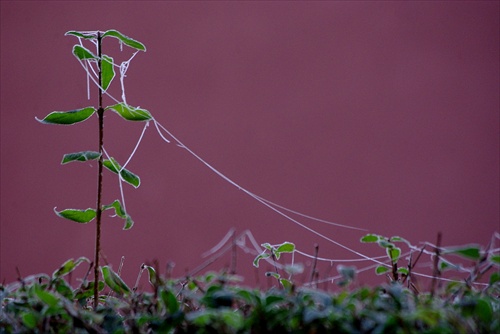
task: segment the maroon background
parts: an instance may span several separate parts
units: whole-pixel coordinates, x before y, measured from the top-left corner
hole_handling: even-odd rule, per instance
[[[93,256],[94,226],[79,225],[56,217],[51,208],[95,206],[96,164],[59,165],[63,153],[97,148],[97,119],[70,127],[44,126],[34,120],[50,112],[96,105],[96,90],[87,102],[85,74],[70,51],[77,38],[62,36],[68,30],[116,29],[144,43],[148,49],[133,60],[126,77],[127,102],[147,109],[190,148],[243,187],[273,201],[302,212],[385,235],[402,235],[412,242],[435,241],[438,231],[443,231],[443,244],[487,243],[499,224],[499,2],[275,2],[271,3],[141,2],[21,2],[1,1],[1,282],[15,280],[17,266],[22,275],[52,271],[69,257]],[[122,231],[121,220],[105,218],[102,250],[115,269],[125,255],[124,276],[132,285],[142,261],[158,259],[163,266],[170,259],[177,264],[173,274],[179,276],[202,262],[201,254],[218,243],[232,226],[239,232],[249,228],[260,243],[292,241],[302,250],[313,254],[314,243],[320,244],[320,256],[335,258],[356,257],[289,222],[216,176],[181,148],[163,143],[151,126],[129,167],[143,178],[140,189],[125,188],[128,211],[137,223],[131,231]],[[126,123],[113,114],[106,117],[105,147],[122,163],[131,153],[143,125]],[[376,246],[358,243],[363,233],[300,220],[329,237],[359,251],[375,255],[380,253]],[[119,196],[116,179],[106,172],[105,203]],[[240,256],[237,271],[250,277],[252,256]],[[103,52],[115,55],[117,48],[114,39],[106,39]],[[221,268],[228,263],[228,257],[214,267]]]

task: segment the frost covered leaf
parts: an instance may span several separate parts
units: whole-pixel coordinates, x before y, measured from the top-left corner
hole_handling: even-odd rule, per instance
[[[387,239],[383,238],[385,239],[381,239],[377,242],[380,247],[388,249],[386,248],[394,248],[395,246],[394,244],[390,242]]]
[[[438,269],[441,271],[445,271],[453,269],[454,270],[459,270],[461,269],[459,265],[454,264],[448,261],[441,257],[439,259],[438,265]]]
[[[500,255],[492,255],[489,257],[489,261],[492,263],[498,265],[496,266],[500,265]]]
[[[101,272],[105,282],[113,291],[121,295],[130,293],[130,289],[122,279],[108,266],[102,266],[101,268]]]
[[[84,121],[95,113],[95,109],[92,107],[88,107],[69,111],[55,111],[49,114],[45,118],[41,119],[35,118],[40,122],[46,124],[73,125],[73,124]]]
[[[103,90],[106,91],[114,77],[115,77],[115,73],[113,63],[113,58],[106,55],[103,55],[101,63],[102,85]]]
[[[147,121],[152,119],[152,115],[147,110],[139,108],[132,107],[123,103],[119,103],[112,106],[106,107],[106,110],[111,109],[114,111],[126,120],[133,121]]]
[[[123,229],[126,230],[131,229],[134,224],[134,223],[130,216],[128,214],[125,219],[125,224]]]
[[[121,178],[126,182],[132,185],[137,189],[140,185],[140,177],[126,169],[122,168],[120,165],[114,158],[110,157],[110,160],[104,160],[103,163],[104,166],[114,173],[116,173],[120,172]]]
[[[73,48],[73,53],[78,59],[82,60],[93,59],[97,59],[97,57],[89,50],[79,45],[75,45]]]
[[[480,252],[480,246],[478,245],[465,245],[463,246],[454,247],[446,248],[443,252],[443,254],[453,254],[461,256],[461,257],[470,259],[475,260],[479,260],[481,255]]]
[[[90,208],[89,208],[85,210],[71,209],[61,210],[63,211],[58,211],[54,208],[55,213],[59,216],[66,219],[74,221],[80,223],[87,223],[91,221],[95,218],[96,214],[96,211]]]
[[[71,35],[82,38],[87,39],[91,39],[96,38],[96,34],[95,33],[89,34],[91,33],[84,33],[76,31],[69,31],[65,33],[65,36],[70,35]]]
[[[166,290],[162,289],[160,292],[160,296],[161,300],[166,308],[170,314],[172,314],[176,313],[179,309],[179,302],[178,302],[176,297],[170,290]]]
[[[124,35],[116,30],[107,30],[102,36],[102,38],[109,36],[114,37],[118,39],[125,44],[130,47],[137,49],[137,50],[146,51],[146,47],[140,42],[129,37]]]
[[[287,290],[291,290],[293,284],[292,284],[290,280],[284,278],[280,278],[279,281],[282,286]]]
[[[35,285],[33,290],[35,294],[40,300],[46,304],[51,307],[55,307],[57,304],[59,300],[59,298],[51,292],[44,290],[39,286]]]
[[[299,274],[303,273],[304,269],[304,265],[301,263],[295,263],[293,264],[286,265],[285,264],[284,269],[287,273],[292,275]]]
[[[143,265],[143,268],[147,270],[148,271],[149,281],[153,286],[154,286],[158,279],[157,278],[156,270],[152,267],[147,265]]]
[[[356,268],[355,266],[351,266],[337,265],[337,270],[344,280],[348,280],[351,281],[355,279],[356,275]]]
[[[36,313],[33,311],[28,311],[30,312],[23,313],[21,317],[21,319],[26,327],[29,329],[34,329],[37,325],[38,320],[37,317],[37,313]]]
[[[103,205],[103,210],[107,210],[113,208],[115,211],[116,215],[123,219],[125,219],[125,224],[123,229],[126,230],[130,229],[133,225],[134,223],[131,218],[125,211],[122,206],[120,201],[119,200],[115,200],[114,202],[108,205]]]
[[[275,272],[267,272],[266,271],[265,276],[269,277],[273,277],[277,279],[280,279],[281,276],[279,276],[281,275]]]
[[[411,246],[411,243],[407,240],[406,239],[399,236],[394,236],[390,238],[390,241],[393,242],[403,242],[410,246]]]
[[[406,277],[409,273],[409,270],[406,268],[401,267],[397,269],[397,272],[400,274],[406,275]]]
[[[122,218],[125,218],[126,214],[119,200],[115,200],[114,202],[108,205],[104,205],[103,207],[103,211],[111,208],[115,209],[115,211],[116,215]]]
[[[262,244],[261,245],[261,246],[268,250],[272,250],[274,248],[268,243],[264,243]]]
[[[392,247],[394,248],[388,247],[390,248],[386,248],[386,252],[389,257],[393,263],[395,263],[397,262],[399,258],[401,253],[401,249],[397,247]]]
[[[83,262],[90,262],[88,258],[83,257],[81,257],[75,261],[72,258],[68,260],[57,270],[52,274],[53,278],[56,278],[64,276],[73,271],[77,266]]]
[[[65,164],[74,161],[79,161],[83,162],[91,160],[97,160],[99,159],[101,155],[99,152],[91,151],[80,151],[82,152],[77,152],[73,153],[65,154],[62,159],[61,164]]]
[[[380,238],[378,235],[372,234],[368,234],[364,236],[359,240],[363,243],[371,243],[378,242]]]
[[[390,269],[384,266],[377,266],[375,270],[375,271],[377,275],[381,275],[388,272]]]
[[[276,252],[277,253],[284,253],[282,252],[290,253],[295,251],[295,246],[293,243],[289,242],[285,242],[283,243],[277,247]]]
[[[262,259],[266,259],[270,257],[271,255],[268,253],[264,253],[260,254],[254,259],[253,264],[257,269],[259,266],[259,261]]]
[[[496,283],[499,282],[500,282],[500,272],[495,272],[491,274],[489,281],[489,285],[492,286]]]

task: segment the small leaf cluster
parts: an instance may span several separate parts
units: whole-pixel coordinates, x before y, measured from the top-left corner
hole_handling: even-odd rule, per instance
[[[398,236],[394,236],[389,238],[382,236],[374,234],[367,234],[359,240],[363,243],[376,243],[386,251],[387,256],[390,261],[391,265],[390,267],[382,265],[377,266],[375,269],[376,275],[382,275],[387,273],[392,269],[392,274],[394,279],[397,280],[400,274],[407,276],[409,273],[409,269],[402,267],[398,269],[397,263],[400,258],[401,254],[401,248],[395,243],[406,243],[407,245],[411,245],[407,240],[403,238]]]
[[[443,272],[452,270],[457,272],[468,273],[468,277],[464,280],[469,285],[480,280],[484,275],[493,268],[497,269],[490,275],[489,280],[490,285],[500,281],[500,273],[498,270],[500,266],[500,255],[498,255],[498,250],[491,249],[492,242],[485,248],[477,244],[468,244],[450,247],[443,247],[433,246],[434,250],[433,252],[426,251],[434,258],[434,275],[439,275]],[[398,263],[402,253],[401,248],[397,246],[397,243],[402,243],[407,245],[410,250],[418,249],[407,240],[399,236],[387,237],[375,234],[368,234],[359,239],[363,243],[377,243],[381,248],[385,249],[390,265],[377,265],[374,272],[378,275],[386,274],[394,281],[404,282],[412,275],[412,271],[421,254],[424,252],[426,244],[420,249],[418,257],[412,261],[411,254],[408,258],[408,266],[399,268]],[[449,259],[450,256],[454,256],[460,259],[468,261],[473,263],[472,269],[464,268],[461,264],[454,260]]]
[[[291,290],[293,285],[291,280],[283,277],[278,273],[278,269],[276,265],[276,261],[280,259],[281,255],[284,253],[291,253],[295,252],[295,244],[288,242],[284,242],[277,245],[272,245],[268,243],[261,244],[264,249],[260,254],[256,256],[253,262],[254,267],[258,268],[260,260],[265,260],[271,258],[275,265],[276,271],[272,272],[266,272],[266,276],[273,277],[286,289]],[[285,271],[289,274],[290,278],[294,273],[299,273],[303,271],[303,266],[299,264],[295,264],[284,267]]]
[[[179,279],[167,279],[160,276],[155,268],[144,265],[141,269],[147,271],[153,292],[140,292],[135,288],[130,288],[110,266],[100,267],[105,283],[100,282],[100,304],[95,310],[91,306],[93,284],[84,278],[78,288],[72,288],[67,279],[77,266],[88,261],[85,257],[76,260],[70,259],[51,275],[35,275],[5,286],[0,286],[0,333],[57,333],[61,332],[86,333],[312,333],[498,333],[500,329],[500,286],[498,282],[482,290],[476,290],[464,283],[454,283],[447,286],[439,297],[433,297],[427,293],[416,294],[397,282],[372,288],[367,287],[333,292],[301,287],[292,290],[271,288],[266,290],[243,287],[238,276],[212,272],[196,277],[186,277]]]

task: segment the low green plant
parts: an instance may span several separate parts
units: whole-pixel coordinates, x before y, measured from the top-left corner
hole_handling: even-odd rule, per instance
[[[54,111],[43,118],[37,120],[44,124],[71,125],[85,121],[96,113],[98,120],[98,151],[90,150],[64,154],[61,164],[66,164],[72,162],[84,162],[98,160],[96,205],[92,208],[82,209],[65,209],[60,211],[54,210],[57,215],[66,219],[85,224],[96,219],[96,234],[94,266],[94,307],[97,307],[98,295],[101,242],[101,228],[102,212],[106,210],[113,210],[117,216],[125,220],[124,230],[130,229],[133,224],[133,220],[126,210],[123,200],[117,199],[109,204],[102,204],[103,186],[103,167],[119,175],[121,187],[121,180],[137,188],[140,184],[140,178],[120,164],[112,157],[108,156],[104,149],[104,113],[113,111],[127,121],[148,121],[153,118],[147,110],[130,106],[123,100],[106,107],[103,104],[103,96],[116,76],[115,67],[120,67],[122,85],[124,73],[128,67],[130,60],[123,62],[119,65],[115,64],[112,57],[102,52],[102,41],[108,37],[116,38],[122,44],[137,51],[147,51],[143,44],[115,30],[102,31],[91,32],[77,31],[69,31],[65,35],[77,37],[80,43],[73,46],[73,54],[87,70],[88,77],[95,81],[98,88],[98,95],[97,106],[90,106],[68,111]],[[94,53],[83,45],[82,40],[94,43],[98,52]],[[97,74],[97,81],[92,77],[90,72],[95,66]],[[106,267],[101,268],[106,279]]]
[[[476,244],[469,244],[451,247],[440,247],[440,241],[441,237],[438,234],[438,245],[432,245],[435,251],[425,251],[425,247],[431,244],[427,243],[420,249],[412,244],[407,240],[399,236],[387,237],[375,234],[367,234],[360,239],[361,243],[375,243],[385,250],[390,265],[379,264],[375,268],[376,275],[387,275],[394,282],[403,282],[408,281],[408,286],[411,286],[411,279],[415,265],[423,253],[426,253],[434,258],[433,271],[433,284],[430,291],[434,292],[435,288],[435,283],[443,272],[453,270],[459,273],[467,273],[468,275],[465,279],[466,284],[470,286],[472,284],[479,281],[485,274],[493,269],[489,279],[490,286],[497,284],[500,280],[500,257],[498,254],[498,249],[491,249],[495,236],[486,248]],[[404,243],[410,250],[410,254],[407,258],[408,264],[404,267],[398,265],[402,255],[401,247],[397,247],[397,243]],[[472,262],[472,269],[467,269],[455,261],[449,259],[450,256],[455,256],[462,260]],[[418,256],[413,260],[413,252],[418,250]]]
[[[214,272],[209,272],[200,276],[175,279],[163,277],[156,268],[144,265],[140,270],[148,273],[153,292],[138,291],[125,283],[109,267],[98,289],[108,288],[109,292],[102,296],[100,307],[96,309],[88,306],[87,301],[92,298],[92,284],[85,279],[75,288],[69,282],[69,277],[79,265],[90,261],[84,258],[66,262],[51,275],[41,274],[28,277],[4,286],[0,284],[0,333],[48,333],[52,332],[95,333],[313,333],[498,333],[500,329],[500,288],[498,282],[489,285],[487,289],[476,289],[464,282],[456,282],[446,285],[440,298],[433,297],[427,293],[416,294],[398,281],[372,288],[368,287],[330,292],[298,286],[290,290],[273,288],[266,290],[242,287],[237,276]]]
[[[293,284],[291,280],[291,276],[295,273],[299,273],[303,271],[302,265],[298,264],[293,264],[284,266],[284,270],[289,274],[289,278],[283,278],[279,272],[276,262],[280,258],[283,253],[294,253],[295,249],[295,244],[288,242],[284,242],[277,245],[272,245],[268,243],[261,244],[264,249],[260,254],[256,256],[253,262],[254,267],[258,268],[261,260],[272,258],[274,264],[275,270],[274,272],[266,272],[266,276],[273,277],[286,289],[288,290],[292,289]]]

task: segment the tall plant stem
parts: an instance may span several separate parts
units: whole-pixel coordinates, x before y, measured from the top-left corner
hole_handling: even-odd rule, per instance
[[[97,109],[99,128],[99,149],[100,157],[98,163],[98,183],[97,190],[96,225],[95,255],[94,268],[94,309],[97,309],[99,298],[98,294],[99,292],[99,267],[100,245],[101,229],[102,203],[102,182],[103,160],[103,136],[104,110],[102,106],[102,82],[101,59],[101,36],[99,31],[97,34],[98,62],[99,77],[98,80],[99,85],[98,104],[98,111]]]

